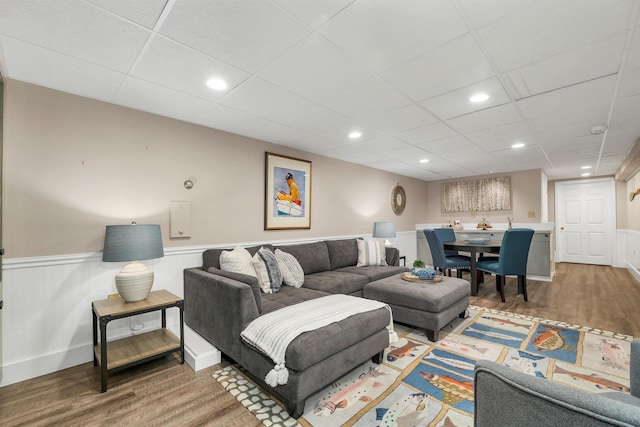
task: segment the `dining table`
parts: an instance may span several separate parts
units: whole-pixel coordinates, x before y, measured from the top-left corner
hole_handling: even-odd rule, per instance
[[[447,242],[443,242],[444,249],[454,250],[466,252],[470,253],[470,271],[471,295],[475,297],[478,293],[478,288],[477,265],[478,254],[489,253],[499,253],[501,245],[501,240],[494,240],[482,241],[475,239],[471,239],[467,240],[458,240]]]

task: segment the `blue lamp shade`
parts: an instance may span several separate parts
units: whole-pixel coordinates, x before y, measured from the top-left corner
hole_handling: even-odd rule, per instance
[[[164,256],[160,225],[134,225],[112,225],[106,227],[103,255],[103,262],[132,262],[124,267],[116,276],[115,280],[117,289],[124,302],[132,302],[144,300],[148,295],[153,284],[154,274],[152,270],[138,261],[162,257]]]
[[[396,238],[396,230],[394,222],[374,222],[373,233],[374,238],[382,238],[386,239],[391,238]]]

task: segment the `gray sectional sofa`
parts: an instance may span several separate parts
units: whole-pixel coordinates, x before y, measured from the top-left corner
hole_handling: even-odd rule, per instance
[[[273,367],[273,361],[242,341],[240,333],[253,320],[262,315],[290,305],[332,294],[344,294],[361,297],[363,288],[371,282],[410,270],[399,265],[399,251],[394,248],[386,248],[387,266],[357,266],[358,248],[356,239],[342,239],[281,246],[276,247],[295,256],[304,271],[304,284],[300,289],[284,285],[278,293],[266,294],[261,292],[256,279],[251,276],[220,270],[219,257],[224,249],[211,249],[203,252],[203,266],[184,270],[185,321],[187,325],[248,371],[251,376],[285,404],[289,413],[297,419],[303,412],[306,398],[371,358],[379,364],[382,359],[382,352],[389,344],[388,326],[390,321],[389,310],[382,308],[354,315],[335,323],[298,336],[287,348],[286,357],[289,378],[287,384],[270,387],[264,383],[265,376]],[[277,249],[269,244],[246,249],[253,255],[261,247]]]

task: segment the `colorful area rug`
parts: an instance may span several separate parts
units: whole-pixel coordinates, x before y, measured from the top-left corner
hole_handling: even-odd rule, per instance
[[[307,399],[304,414],[299,420],[292,419],[280,405],[244,376],[238,366],[228,366],[214,373],[213,377],[231,393],[266,426],[311,426],[315,427],[354,426],[472,426],[474,397],[473,370],[476,359],[488,359],[532,375],[590,392],[601,392],[611,390],[629,392],[629,361],[631,336],[548,320],[472,306],[466,319],[457,319],[440,332],[440,341],[432,343],[427,340],[423,331],[396,324],[399,341],[386,350],[383,364],[365,363],[326,388]]]

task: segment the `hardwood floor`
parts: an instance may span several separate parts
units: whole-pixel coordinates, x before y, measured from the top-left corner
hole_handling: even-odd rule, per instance
[[[89,363],[23,382],[0,388],[0,423],[4,426],[40,426],[53,425],[76,426],[118,425],[145,426],[151,425],[174,426],[191,426],[200,425],[249,427],[262,425],[210,376],[219,365],[195,372],[186,364],[180,365],[176,356],[167,357],[109,375],[108,392],[100,393],[100,370]],[[640,337],[640,323],[634,315],[640,302],[640,284],[624,269],[573,264],[558,264],[556,278],[553,283],[528,280],[529,301],[524,303],[522,295],[516,295],[516,279],[507,278],[506,303],[502,303],[495,289],[494,278],[487,276],[480,288],[479,295],[471,298],[471,304],[604,329]]]

